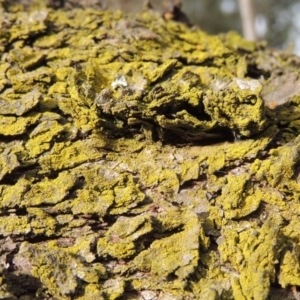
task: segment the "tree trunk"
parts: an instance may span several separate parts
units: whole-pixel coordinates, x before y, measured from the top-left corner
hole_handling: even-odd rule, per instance
[[[244,38],[248,40],[255,41],[257,40],[257,36],[255,26],[255,1],[253,0],[239,0],[239,5],[241,18],[243,30],[243,34]]]
[[[265,299],[280,295],[281,299],[289,299],[292,286],[300,281],[299,173],[300,151],[300,81],[298,76],[300,59],[287,53],[275,52],[242,38],[235,32],[214,36],[172,21],[166,21],[152,10],[135,15],[99,10],[99,1],[88,1],[94,9],[82,9],[83,0],[64,1],[69,9],[49,9],[39,0],[27,11],[19,1],[3,3],[0,47],[0,299],[7,299],[184,299]]]

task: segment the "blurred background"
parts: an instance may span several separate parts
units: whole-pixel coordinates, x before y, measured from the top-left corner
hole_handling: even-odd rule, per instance
[[[269,46],[278,49],[288,49],[300,56],[300,0],[250,0],[254,9],[254,14],[252,19],[256,34],[257,40],[266,40]],[[243,35],[243,28],[240,10],[242,0],[182,0],[182,10],[188,17],[191,23],[197,25],[202,29],[210,33],[217,33],[226,32],[230,30],[235,30]],[[102,2],[112,9],[121,9],[125,11],[142,11],[144,0],[102,0]],[[163,0],[152,0],[151,3],[155,10],[163,11]]]

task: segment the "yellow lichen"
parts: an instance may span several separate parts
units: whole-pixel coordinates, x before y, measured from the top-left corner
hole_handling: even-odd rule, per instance
[[[233,269],[237,272],[238,276],[232,271],[231,280],[234,299],[264,299],[268,296],[270,284],[275,281],[275,265],[277,262],[276,258],[281,246],[281,242],[278,232],[282,221],[280,217],[271,215],[260,229],[249,224],[239,232],[229,226],[224,228],[224,239],[222,243],[219,247],[222,263],[231,262]]]
[[[76,166],[76,165],[84,163],[93,160],[102,158],[104,155],[103,147],[107,144],[101,139],[88,139],[86,140],[80,140],[73,143],[68,142],[64,143],[55,143],[50,152],[43,155],[40,159],[40,163],[43,169],[48,170],[54,169],[58,170]]]
[[[29,233],[31,229],[30,230],[30,226],[29,221],[27,216],[17,216],[11,215],[13,216],[2,216],[0,220],[0,228],[2,236],[18,235],[22,234],[25,235]]]
[[[39,113],[35,113],[31,116],[23,117],[18,117],[18,118],[10,116],[1,116],[0,119],[0,134],[6,136],[14,136],[19,135],[25,133],[28,127],[29,126],[35,123],[36,123],[40,116],[40,114]]]
[[[196,28],[188,28],[182,24],[162,19],[153,11],[134,15],[91,9],[46,9],[46,3],[35,0],[30,12],[23,4],[15,5],[8,2],[2,7],[4,23],[0,36],[2,59],[0,65],[0,135],[0,168],[1,248],[4,265],[13,262],[0,276],[3,283],[0,294],[6,295],[5,281],[17,278],[21,284],[24,276],[36,280],[34,290],[40,298],[75,299],[116,299],[139,293],[173,299],[266,299],[274,288],[299,285],[299,217],[300,212],[299,141],[300,116],[299,99],[298,58],[268,50],[261,44],[245,41],[236,32],[213,37]],[[11,284],[10,293],[16,292]]]
[[[97,245],[97,249],[98,255],[102,256],[108,254],[114,257],[121,258],[125,258],[133,256],[136,252],[135,241],[142,236],[152,231],[152,226],[150,218],[142,216],[138,216],[134,218],[130,218],[120,217],[117,221],[107,232],[105,237],[98,240]]]
[[[132,263],[133,268],[146,272],[151,272],[152,275],[163,279],[170,275],[174,274],[180,278],[185,278],[193,272],[197,265],[199,257],[199,245],[201,238],[207,245],[207,241],[203,233],[200,222],[196,215],[187,212],[186,215],[181,216],[185,219],[185,227],[183,231],[153,242],[148,249],[143,251],[135,257]]]
[[[67,195],[69,190],[75,185],[76,181],[76,175],[71,174],[67,171],[66,171],[59,174],[57,178],[52,180],[47,178],[40,182],[32,185],[29,191],[25,194],[23,199],[22,199],[20,204],[23,206],[35,206],[39,205],[43,203],[51,204],[55,204],[63,200],[63,198]]]
[[[51,146],[50,142],[51,142],[53,138],[58,136],[64,129],[64,127],[60,125],[57,121],[45,121],[40,123],[30,135],[30,140],[26,143],[25,148],[27,148],[29,153],[31,157],[35,157],[39,155],[49,149]]]

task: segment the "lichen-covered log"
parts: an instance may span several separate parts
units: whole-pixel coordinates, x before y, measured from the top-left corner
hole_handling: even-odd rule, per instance
[[[3,1],[0,19],[0,259],[1,264],[0,299],[263,299],[297,299],[297,288],[300,284],[299,168],[300,156],[300,81],[298,77],[300,59],[288,53],[269,50],[264,45],[246,41],[233,32],[218,36],[210,36],[198,29],[164,19],[152,10],[133,15],[94,9],[54,9],[39,0],[31,6]]]

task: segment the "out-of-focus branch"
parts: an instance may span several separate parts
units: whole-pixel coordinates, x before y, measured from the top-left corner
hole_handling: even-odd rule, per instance
[[[243,32],[244,38],[249,40],[256,41],[257,37],[255,27],[255,5],[254,0],[238,0],[239,4],[241,18],[242,22]]]

